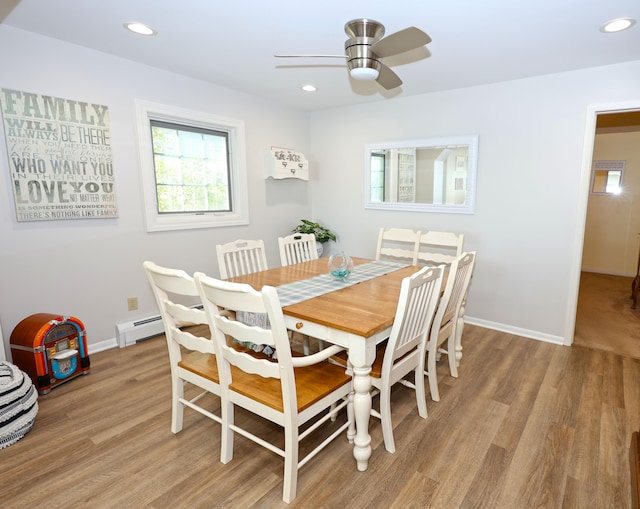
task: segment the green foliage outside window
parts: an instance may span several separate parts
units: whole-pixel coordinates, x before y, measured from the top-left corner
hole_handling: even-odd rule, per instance
[[[197,213],[230,211],[232,206],[231,201],[228,134],[224,132],[152,120],[151,125],[158,209],[158,213]]]

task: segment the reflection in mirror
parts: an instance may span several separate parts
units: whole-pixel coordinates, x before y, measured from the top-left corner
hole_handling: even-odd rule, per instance
[[[599,161],[594,161],[592,179],[592,186],[591,190],[592,194],[620,194],[622,190],[622,180],[626,161],[622,160],[601,160]]]
[[[394,141],[366,145],[365,150],[366,169],[365,174],[365,207],[379,209],[470,213],[474,213],[478,136],[454,136],[411,140]]]

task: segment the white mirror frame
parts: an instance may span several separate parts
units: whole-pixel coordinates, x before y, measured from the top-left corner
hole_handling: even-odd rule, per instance
[[[371,209],[404,211],[475,214],[475,203],[478,149],[478,135],[464,135],[460,136],[434,137],[421,139],[401,140],[373,143],[365,145],[365,176],[364,180],[365,190],[365,209]],[[411,148],[431,148],[461,145],[468,145],[468,152],[466,189],[466,199],[464,205],[387,202],[371,202],[371,154],[373,150]]]

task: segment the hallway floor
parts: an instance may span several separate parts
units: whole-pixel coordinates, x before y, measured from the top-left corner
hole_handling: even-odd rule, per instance
[[[581,277],[578,302],[574,344],[591,348],[610,351],[620,354],[640,359],[640,305],[634,310],[630,308],[632,302],[630,298],[632,278],[587,272],[582,272]]]

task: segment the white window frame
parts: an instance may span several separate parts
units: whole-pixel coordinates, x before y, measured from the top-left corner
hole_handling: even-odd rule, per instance
[[[146,101],[136,100],[137,124],[140,164],[146,230],[150,232],[243,225],[249,224],[247,173],[246,162],[245,129],[243,121]],[[229,136],[229,151],[230,179],[232,211],[223,212],[159,214],[158,210],[152,140],[150,124],[151,119],[227,132]]]

